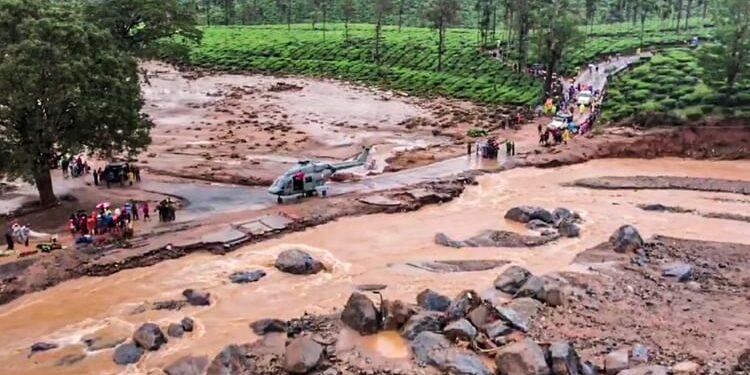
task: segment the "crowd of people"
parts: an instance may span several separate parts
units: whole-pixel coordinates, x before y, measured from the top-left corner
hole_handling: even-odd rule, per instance
[[[69,177],[73,178],[78,177],[91,172],[92,168],[88,165],[87,161],[82,158],[79,154],[78,156],[61,156],[60,165],[64,179]]]

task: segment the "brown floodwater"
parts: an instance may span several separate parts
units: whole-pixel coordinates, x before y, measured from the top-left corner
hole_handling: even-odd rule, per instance
[[[255,340],[247,322],[266,317],[290,318],[306,312],[327,313],[341,307],[357,284],[385,283],[384,297],[413,300],[419,291],[427,287],[452,296],[464,289],[487,290],[499,270],[465,273],[435,274],[404,265],[408,262],[453,259],[506,259],[525,266],[539,274],[572,269],[570,263],[577,253],[605,240],[617,227],[627,222],[636,225],[644,236],[660,234],[694,239],[750,243],[750,223],[706,218],[695,215],[645,212],[635,206],[640,203],[659,203],[713,212],[750,213],[748,198],[730,194],[663,190],[592,190],[560,185],[579,178],[609,175],[668,175],[741,179],[750,179],[750,161],[709,162],[674,159],[644,160],[622,160],[612,159],[553,169],[518,169],[479,178],[479,185],[468,188],[462,196],[452,202],[411,213],[347,218],[302,232],[243,248],[223,257],[199,253],[146,268],[129,270],[103,278],[84,278],[67,282],[45,291],[28,295],[0,308],[0,361],[4,367],[2,374],[146,374],[186,354],[214,356],[224,345]],[[478,248],[453,249],[436,246],[432,240],[437,231],[458,238],[469,237],[484,229],[526,230],[502,219],[507,208],[523,204],[539,205],[550,209],[560,206],[579,211],[584,219],[581,239],[564,239],[535,249]],[[112,363],[112,349],[86,354],[85,358],[74,365],[56,366],[61,357],[86,353],[80,341],[91,334],[117,338],[127,337],[139,324],[149,321],[165,326],[185,316],[195,318],[197,330],[181,339],[173,339],[158,352],[148,353],[137,365],[121,368]],[[308,250],[329,266],[330,272],[312,276],[296,276],[279,273],[272,266],[277,253],[292,246]],[[150,311],[132,316],[131,312],[143,303],[179,297],[185,287],[210,291],[215,302],[207,308],[190,307],[179,311]],[[390,358],[408,357],[408,347],[392,332],[365,339],[346,331],[342,341]],[[231,285],[226,276],[236,270],[265,269],[269,275],[255,284]],[[62,348],[27,358],[30,344],[40,341],[59,343]]]

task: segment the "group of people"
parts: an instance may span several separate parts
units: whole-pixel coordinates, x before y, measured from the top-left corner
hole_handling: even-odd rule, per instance
[[[107,188],[111,188],[111,183],[115,182],[119,182],[122,187],[127,182],[130,187],[136,183],[141,181],[140,168],[137,166],[126,163],[121,168],[107,167],[103,171],[101,167],[93,172],[93,177],[94,185],[98,186],[102,183],[106,184]]]
[[[167,198],[159,202],[156,209],[159,214],[159,222],[171,222],[176,219],[175,214],[176,209],[175,202],[171,198],[167,197]]]
[[[123,206],[112,209],[110,203],[100,203],[95,210],[89,213],[84,210],[80,210],[70,216],[68,226],[72,236],[77,237],[76,243],[92,243],[95,235],[113,234],[122,236],[126,238],[132,237],[134,231],[133,222],[142,219],[145,221],[150,221],[150,210],[148,202],[137,202],[133,200],[128,200]]]
[[[73,178],[78,177],[91,172],[91,168],[85,160],[80,155],[76,157],[74,156],[60,156],[60,166],[64,178],[72,177]]]
[[[29,246],[30,233],[31,231],[29,225],[25,224],[20,224],[14,221],[7,229],[5,233],[5,238],[7,246],[7,251],[13,251],[15,248],[15,244],[22,244],[27,247]]]

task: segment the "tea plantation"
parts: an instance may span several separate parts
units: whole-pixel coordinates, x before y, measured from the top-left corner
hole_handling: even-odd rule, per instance
[[[703,73],[694,50],[680,48],[668,50],[658,54],[649,61],[618,77],[611,82],[603,109],[604,121],[617,121],[631,118],[640,119],[648,125],[646,120],[650,118],[664,125],[664,121],[697,120],[707,116],[738,116],[750,114],[750,82],[741,82],[738,86],[738,94],[728,97],[721,92],[713,89],[702,82]]]
[[[327,24],[324,32],[321,28],[313,29],[308,25],[297,24],[287,31],[287,25],[274,25],[239,27],[204,27],[204,38],[201,44],[192,49],[190,63],[195,66],[224,71],[240,71],[271,74],[293,74],[326,77],[365,83],[418,95],[439,95],[490,104],[535,105],[541,101],[542,85],[540,80],[516,73],[500,62],[477,48],[476,29],[449,29],[447,35],[447,48],[442,71],[437,73],[438,57],[435,31],[424,28],[403,28],[400,33],[393,25],[384,27],[380,67],[374,62],[373,24],[349,24],[348,39],[344,37],[344,24]],[[594,27],[585,45],[571,51],[565,59],[563,67],[567,74],[575,74],[576,68],[609,54],[634,52],[640,45],[639,31],[629,24]],[[643,41],[644,47],[681,44],[692,35],[706,36],[710,30],[697,21],[690,34],[679,34],[661,29],[659,24],[646,24]],[[531,62],[535,59],[532,45]]]

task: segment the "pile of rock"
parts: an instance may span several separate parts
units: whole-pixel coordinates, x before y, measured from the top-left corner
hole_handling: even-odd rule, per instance
[[[633,254],[630,262],[642,267],[653,262],[654,255],[662,258],[665,254],[652,254],[652,244],[645,242],[636,228],[631,225],[623,225],[616,230],[610,237],[608,242],[616,253]],[[692,265],[681,261],[666,261],[660,265],[660,272],[662,277],[680,282],[690,282],[693,278],[694,274]]]
[[[551,235],[558,234],[561,236],[571,238],[580,236],[580,227],[576,224],[581,222],[581,218],[579,214],[566,208],[557,208],[550,212],[543,208],[534,206],[520,206],[509,209],[505,215],[505,219],[526,224],[529,229],[540,232],[543,235]]]
[[[567,304],[572,292],[572,288],[564,278],[547,276],[542,277],[536,276],[526,269],[516,265],[509,267],[496,277],[493,284],[496,289],[513,296],[513,298],[531,298],[551,306],[563,306]]]
[[[133,364],[138,362],[145,351],[156,351],[169,341],[159,326],[153,323],[146,323],[137,328],[132,337],[132,342],[120,344],[115,349],[113,356],[113,360],[116,364],[121,365]],[[178,323],[173,323],[168,326],[167,333],[170,337],[179,338],[183,336],[185,332],[192,332],[194,329],[194,322],[190,317],[185,317]]]

